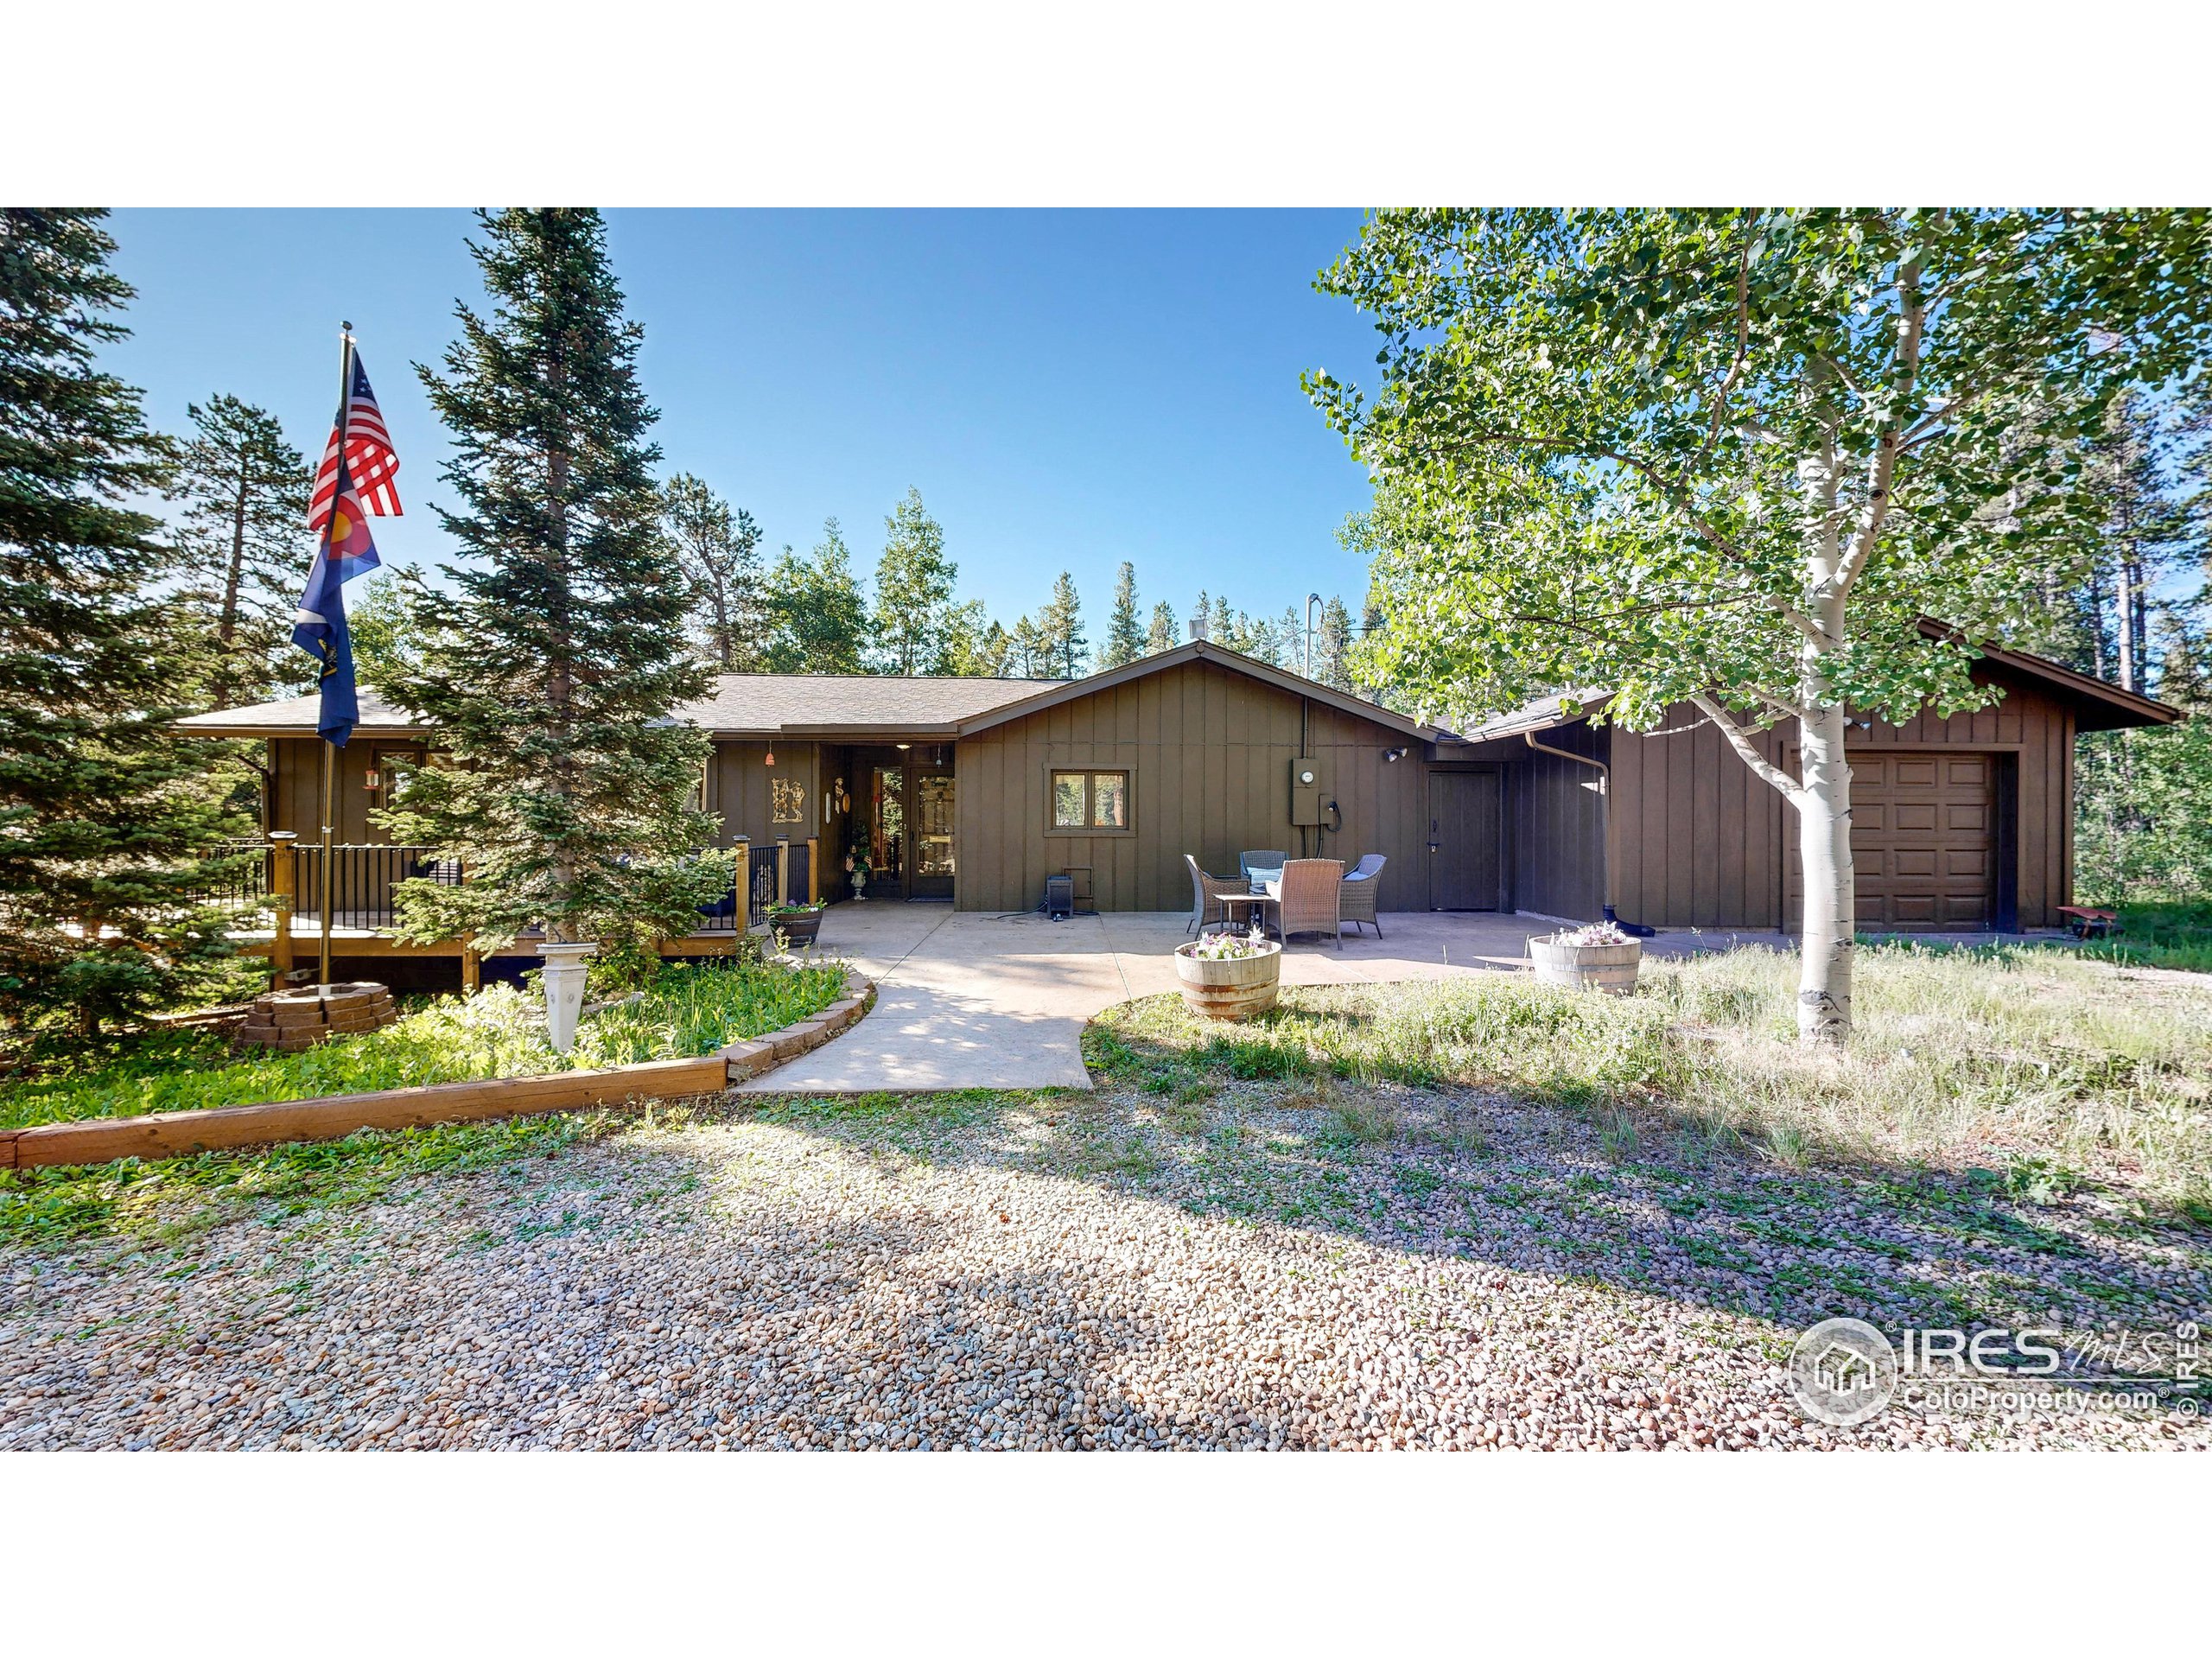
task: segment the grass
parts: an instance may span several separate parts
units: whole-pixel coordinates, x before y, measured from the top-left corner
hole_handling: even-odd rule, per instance
[[[2119,906],[2124,931],[2116,938],[2089,943],[2082,947],[2082,954],[2113,963],[2212,974],[2212,899],[2190,903],[2133,904]]]
[[[508,986],[493,986],[474,998],[441,997],[385,1028],[296,1054],[234,1056],[223,1039],[207,1033],[163,1033],[124,1040],[92,1053],[54,1060],[0,1089],[0,1128],[106,1116],[168,1112],[696,1056],[807,1017],[842,995],[843,968],[749,964],[669,967],[638,1000],[585,1018],[569,1054],[556,1054],[543,1035],[542,1004]]]
[[[1877,944],[1862,950],[1856,982],[1854,1046],[1842,1058],[1801,1051],[1793,1038],[1794,957],[1761,949],[1645,965],[1636,995],[1621,999],[1554,991],[1509,975],[1402,985],[1287,989],[1279,1008],[1244,1027],[1225,1027],[1194,1019],[1175,997],[1152,997],[1106,1012],[1087,1039],[1086,1057],[1102,1077],[1173,1096],[1200,1078],[1332,1077],[1435,1091],[1486,1090],[1580,1113],[1599,1124],[1611,1156],[1627,1160],[1656,1132],[1710,1152],[1745,1148],[1789,1170],[1834,1162],[1990,1171],[2023,1192],[2062,1192],[2086,1179],[2127,1188],[2203,1224],[2212,1224],[2212,988],[2133,974],[2111,963],[2024,945],[1952,950]],[[1364,1120],[1345,1127],[1360,1138],[1392,1130]]]

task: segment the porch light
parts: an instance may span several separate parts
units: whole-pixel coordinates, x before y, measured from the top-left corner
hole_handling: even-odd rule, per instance
[[[910,743],[901,742],[895,746],[899,751],[907,751],[911,749],[912,746]]]
[[[772,747],[769,747],[766,752],[764,757],[764,765],[772,768],[776,763]]]
[[[1386,763],[1395,763],[1403,758],[1408,752],[1406,748],[1400,746],[1384,749],[1382,757]]]

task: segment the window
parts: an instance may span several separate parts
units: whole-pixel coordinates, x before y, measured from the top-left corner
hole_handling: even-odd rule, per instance
[[[1128,833],[1131,827],[1131,773],[1125,770],[1104,771],[1053,770],[1050,775],[1050,827],[1052,831],[1073,834]]]

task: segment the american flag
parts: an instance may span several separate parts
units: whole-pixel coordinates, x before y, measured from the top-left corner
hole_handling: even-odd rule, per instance
[[[353,375],[348,406],[344,412],[346,463],[350,480],[365,511],[378,516],[400,516],[403,511],[394,482],[399,465],[358,351],[352,356]],[[309,529],[320,531],[329,519],[339,482],[339,423],[334,421],[331,439],[316,475],[308,520]]]

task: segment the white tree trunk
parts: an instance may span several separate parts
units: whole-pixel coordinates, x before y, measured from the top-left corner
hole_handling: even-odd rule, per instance
[[[1827,704],[1812,718],[1801,720],[1801,790],[1791,800],[1798,810],[1803,897],[1798,1027],[1801,1042],[1840,1047],[1849,1037],[1855,927],[1855,885],[1851,837],[1850,774],[1845,754],[1846,715],[1842,707]]]

